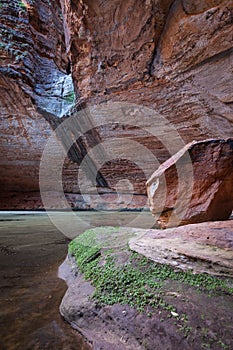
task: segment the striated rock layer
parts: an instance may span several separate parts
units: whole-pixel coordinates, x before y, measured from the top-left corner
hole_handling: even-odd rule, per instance
[[[1,134],[0,151],[1,155],[0,178],[1,191],[0,208],[5,209],[12,209],[17,208],[16,202],[22,201],[20,207],[24,209],[40,208],[41,201],[39,191],[39,169],[41,156],[46,143],[52,132],[52,121],[62,114],[71,106],[65,94],[72,90],[70,83],[71,76],[67,72],[68,60],[66,56],[62,20],[62,15],[59,0],[53,0],[49,2],[40,0],[35,2],[29,1],[22,2],[17,0],[10,1],[2,0],[0,8],[1,17],[0,72],[0,112]]]
[[[14,1],[2,0],[1,13],[0,81],[1,127],[2,133],[0,150],[1,154],[1,178],[2,190],[7,191],[9,207],[13,207],[13,192],[28,197],[29,191],[38,192],[38,199],[33,206],[38,207],[40,201],[38,175],[40,158],[46,143],[53,129],[67,118],[56,119],[66,114],[72,105],[75,91],[78,109],[91,105],[115,102],[135,103],[153,109],[166,119],[168,124],[174,127],[185,144],[194,140],[231,137],[233,133],[232,56],[232,0],[199,2],[182,0],[116,0],[103,3],[99,0],[63,0],[60,7],[59,0],[43,1]],[[80,190],[77,184],[77,175],[81,162],[94,146],[117,137],[137,142],[151,152],[161,164],[179,149],[169,146],[177,142],[164,132],[160,138],[148,129],[153,122],[140,127],[129,122],[133,120],[133,113],[130,120],[119,123],[107,123],[103,117],[101,126],[95,126],[78,141],[74,143],[64,166],[64,192],[79,195]],[[97,184],[100,192],[117,191],[119,181],[128,179],[132,184],[121,189],[122,193],[145,195],[145,183],[152,173],[144,175],[144,165],[141,169],[132,158],[127,159],[126,146],[122,143],[113,159],[109,159],[98,169]],[[96,166],[93,158],[87,171],[91,172]],[[150,163],[142,156],[146,169],[150,169]],[[142,119],[142,115],[134,111],[136,121]],[[1,205],[6,205],[6,194]],[[73,92],[71,75],[75,86]],[[114,146],[106,148],[111,151]]]

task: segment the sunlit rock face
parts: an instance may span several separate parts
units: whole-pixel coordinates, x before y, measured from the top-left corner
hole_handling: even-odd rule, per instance
[[[233,131],[232,108],[233,104],[232,85],[232,5],[230,0],[222,1],[203,1],[198,3],[194,1],[150,0],[116,0],[103,3],[99,0],[69,0],[33,1],[3,0],[0,7],[2,24],[1,33],[0,61],[1,117],[2,122],[1,169],[1,183],[6,191],[12,191],[16,197],[21,193],[31,191],[39,193],[38,171],[41,154],[52,131],[65,119],[74,103],[74,90],[79,108],[111,101],[133,103],[155,110],[177,130],[184,144],[194,140],[232,137]],[[143,127],[139,128],[127,120],[123,123],[106,124],[102,118],[102,126],[95,127],[72,147],[63,172],[64,190],[72,199],[72,206],[80,204],[77,177],[80,162],[91,149],[99,143],[117,138],[132,140],[142,145],[156,157],[160,163],[169,158],[178,149],[168,149],[167,144],[155,137]],[[152,166],[150,174],[144,174],[142,169],[124,154],[126,145],[122,141],[122,145],[117,150],[119,155],[103,164],[99,170],[97,182],[100,192],[116,192],[120,180],[128,179],[131,184],[122,190],[126,195],[133,194],[146,196],[146,181],[154,170]],[[146,170],[150,168],[150,162],[143,158]],[[43,206],[33,201],[32,207]],[[135,118],[141,120],[141,116],[137,114]],[[24,208],[29,200],[25,199]]]

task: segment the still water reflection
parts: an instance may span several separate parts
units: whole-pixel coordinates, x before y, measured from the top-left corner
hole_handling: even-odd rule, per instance
[[[48,349],[53,350],[86,350],[91,348],[78,333],[73,330],[61,319],[58,310],[61,299],[66,289],[65,283],[57,277],[58,266],[63,262],[67,252],[67,245],[69,241],[67,237],[72,238],[87,228],[106,225],[139,227],[148,228],[152,226],[152,218],[150,213],[146,212],[140,214],[136,212],[77,212],[73,213],[59,212],[49,213],[49,217],[45,212],[0,212],[0,264],[1,268],[0,283],[0,348],[7,350],[44,350]]]

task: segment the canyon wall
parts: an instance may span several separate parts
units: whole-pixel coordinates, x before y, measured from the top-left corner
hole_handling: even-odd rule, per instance
[[[106,143],[102,154],[105,162],[99,166],[96,158],[90,157],[87,173],[91,169],[97,170],[97,194],[87,183],[86,191],[94,203],[98,193],[105,197],[104,207],[126,207],[130,208],[143,207],[146,202],[146,180],[156,169],[157,164],[153,157],[160,163],[176,152],[181,139],[183,143],[210,138],[225,138],[233,136],[233,88],[232,84],[233,54],[233,12],[232,1],[206,0],[201,1],[171,0],[123,0],[103,1],[83,0],[45,1],[13,1],[1,1],[0,90],[1,130],[1,208],[43,208],[40,200],[38,175],[41,155],[52,130],[72,114],[72,118],[82,124],[79,111],[92,105],[89,130],[73,143],[63,169],[63,186],[69,202],[73,207],[87,208],[77,185],[78,170],[82,160],[94,146]],[[129,114],[119,122],[109,123],[106,110],[101,116],[101,107],[95,112],[95,106],[110,106],[106,109],[111,113],[113,101],[128,106]],[[144,107],[154,111],[177,131],[174,140],[164,133],[164,122],[157,123],[157,138],[154,134],[154,119],[149,115],[142,124]],[[73,88],[76,96],[76,107],[69,112],[73,105]],[[116,199],[116,189],[127,197]],[[57,136],[64,145],[64,131]],[[73,133],[72,124],[66,134]],[[129,104],[138,104],[140,108],[136,109]],[[148,150],[149,157],[144,157],[144,151]],[[138,152],[135,148],[136,144],[141,145]],[[98,200],[94,206],[101,207]],[[82,194],[86,188],[84,180]],[[60,206],[54,202],[53,207]]]
[[[59,1],[37,1],[25,2],[14,0],[10,1],[1,1],[0,8],[1,18],[0,69],[0,93],[1,143],[0,147],[1,159],[0,177],[1,191],[1,208],[33,208],[42,207],[39,191],[39,167],[41,155],[52,130],[51,124],[48,120],[52,118],[56,119],[71,106],[69,99],[62,93],[72,79],[67,73],[68,61],[65,51],[62,16]]]

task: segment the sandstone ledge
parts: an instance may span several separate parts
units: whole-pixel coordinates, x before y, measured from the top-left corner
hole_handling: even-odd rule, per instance
[[[208,331],[208,342],[214,350],[221,350],[223,343],[228,350],[233,346],[231,332],[228,326],[232,318],[232,279],[228,278],[218,279],[220,281],[225,281],[230,288],[228,292],[223,290],[212,293],[205,288],[205,284],[209,279],[208,275],[195,275],[188,273],[187,285],[182,279],[177,278],[178,270],[174,270],[162,280],[162,287],[160,284],[149,301],[155,299],[159,306],[154,308],[148,304],[144,310],[139,310],[137,304],[129,306],[129,304],[120,302],[128,292],[128,281],[122,290],[123,294],[118,300],[110,304],[103,304],[91,296],[99,287],[93,287],[93,280],[84,280],[84,275],[77,269],[75,259],[70,254],[59,270],[59,276],[67,281],[68,289],[60,306],[60,313],[71,326],[82,334],[92,345],[93,349],[112,350],[154,350],[169,349],[198,350],[204,346],[206,340],[203,331]],[[154,235],[154,239],[162,241],[165,231],[105,227],[92,230],[94,241],[82,240],[82,244],[87,244],[86,249],[90,248],[89,243],[95,244],[95,238],[101,246],[99,266],[104,266],[106,262],[106,253],[111,248],[111,253],[116,259],[118,266],[126,267],[132,263],[130,252],[126,249],[128,240],[130,245],[140,240],[147,235]],[[192,240],[204,244],[209,241],[216,246],[221,248],[223,253],[229,258],[228,254],[232,251],[232,222],[226,223],[211,223],[212,237],[201,235],[205,228],[200,225],[191,225],[194,230],[189,232],[186,238],[191,244]],[[149,258],[146,265],[144,260],[143,284],[144,278],[153,263]],[[138,284],[133,293],[138,291],[139,298],[143,299],[139,280]],[[116,276],[117,281],[123,276],[124,270]],[[198,258],[192,260],[193,265],[198,266]],[[107,290],[114,291],[108,284],[113,282],[107,281]],[[224,231],[221,236],[217,233],[217,229]],[[87,258],[86,265],[94,261]],[[143,255],[136,255],[139,259],[143,259]],[[171,251],[171,261],[175,260]],[[178,233],[174,233],[173,237],[178,237]],[[163,272],[163,261],[160,265]],[[198,230],[199,226],[203,228],[203,230]],[[91,256],[95,260],[96,255]],[[169,249],[166,254],[169,256]],[[171,237],[171,242],[175,240]]]
[[[221,222],[209,222],[196,224],[192,224],[175,228],[170,228],[163,230],[144,230],[143,233],[129,241],[129,245],[131,249],[159,263],[171,265],[185,270],[190,269],[196,273],[207,273],[219,275],[223,274],[233,276],[233,220]]]

